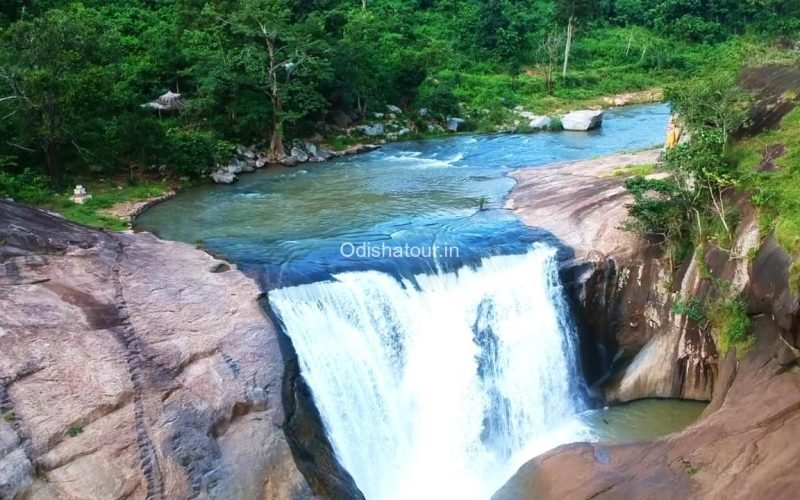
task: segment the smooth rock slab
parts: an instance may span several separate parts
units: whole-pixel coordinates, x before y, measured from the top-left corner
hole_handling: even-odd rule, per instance
[[[233,267],[222,273],[223,263],[189,245],[162,241],[149,234],[116,234],[92,230],[38,210],[0,201],[0,261],[14,264],[0,275],[0,411],[7,415],[0,423],[0,498],[65,499],[110,498],[311,499],[309,487],[294,463],[282,426],[286,419],[281,394],[284,365],[276,330],[258,303],[261,292],[254,282]]]

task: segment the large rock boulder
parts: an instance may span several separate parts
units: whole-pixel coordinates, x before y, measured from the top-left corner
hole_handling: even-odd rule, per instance
[[[585,110],[568,113],[561,118],[563,129],[569,131],[588,131],[600,127],[602,123],[604,112],[600,110]]]
[[[547,129],[551,126],[552,120],[549,116],[538,116],[534,115],[530,120],[529,124],[529,128],[536,130],[540,130]]]
[[[214,182],[218,184],[231,184],[237,181],[238,177],[233,173],[227,170],[218,170],[212,173],[211,177]]]
[[[296,466],[282,427],[286,419],[281,392],[284,368],[278,333],[259,305],[260,289],[239,271],[186,244],[164,242],[145,234],[111,234],[84,228],[47,213],[0,201],[0,456],[0,498],[66,499],[109,498],[143,498],[291,499],[312,497],[310,488]]]
[[[458,132],[460,129],[466,122],[463,118],[452,117],[447,119],[447,129],[452,132]]]
[[[298,163],[304,163],[309,161],[309,155],[306,151],[304,147],[300,146],[296,146],[291,149],[291,155],[296,159]]]

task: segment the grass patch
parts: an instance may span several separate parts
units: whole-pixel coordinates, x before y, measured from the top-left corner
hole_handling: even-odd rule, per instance
[[[732,160],[737,161],[745,174],[745,188],[752,193],[751,201],[759,210],[762,233],[773,232],[780,246],[791,256],[797,256],[800,252],[800,106],[784,117],[780,128],[739,142],[733,146],[729,154]],[[782,145],[786,148],[785,154],[772,160],[775,171],[758,172],[767,150]],[[800,266],[794,264],[791,269],[790,284],[793,291],[800,292]]]
[[[7,412],[2,414],[2,420],[9,423],[13,422],[17,420],[17,415],[13,412]]]
[[[75,437],[83,433],[84,430],[82,426],[73,426],[67,431],[67,435],[70,437]]]
[[[750,333],[751,322],[747,314],[746,303],[740,298],[736,297],[717,301],[708,307],[708,320],[716,339],[720,354],[724,355],[735,346],[738,359],[744,357],[755,342],[755,336]]]
[[[706,316],[703,303],[695,297],[680,297],[672,304],[672,312],[678,315],[685,316],[696,323],[701,324],[706,322]]]
[[[656,172],[656,166],[652,164],[636,164],[616,169],[605,177],[608,178],[622,178],[640,176],[646,176],[651,175]]]
[[[171,188],[163,183],[149,183],[134,185],[119,185],[108,183],[94,183],[89,185],[87,189],[92,198],[82,205],[71,202],[69,194],[63,194],[53,195],[51,199],[45,202],[35,204],[42,208],[59,213],[69,220],[92,227],[118,231],[127,230],[127,223],[113,216],[103,214],[102,210],[108,209],[120,203],[146,200],[164,195]]]

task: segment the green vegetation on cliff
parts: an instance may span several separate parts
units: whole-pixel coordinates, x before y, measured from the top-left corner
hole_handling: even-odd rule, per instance
[[[659,167],[669,175],[664,178],[633,177],[625,182],[635,201],[629,207],[630,218],[627,227],[663,247],[674,268],[693,258],[700,278],[708,283],[699,297],[683,297],[675,302],[673,311],[714,332],[720,352],[724,353],[734,346],[741,356],[752,346],[754,339],[750,333],[750,322],[744,302],[732,285],[719,279],[709,267],[723,254],[727,255],[723,262],[747,260],[754,254],[737,255],[736,232],[742,213],[750,210],[741,202],[748,201],[757,209],[763,239],[772,233],[786,252],[796,261],[800,253],[800,110],[795,108],[800,101],[800,55],[795,51],[761,51],[756,59],[745,57],[738,59],[738,64],[723,66],[696,81],[668,89],[667,94],[680,116],[680,124],[691,132],[691,139],[669,150],[663,155]],[[790,280],[793,289],[800,290],[800,265],[794,263]],[[693,256],[685,249],[696,248]]]

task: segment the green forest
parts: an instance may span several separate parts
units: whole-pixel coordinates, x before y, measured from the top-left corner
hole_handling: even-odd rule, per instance
[[[256,144],[278,160],[295,138],[316,138],[336,148],[355,140],[342,131],[392,104],[402,109],[420,136],[427,133],[423,122],[457,116],[465,118],[470,130],[488,131],[505,121],[516,106],[538,112],[569,110],[617,93],[667,86],[767,53],[774,47],[792,45],[800,26],[800,2],[793,0],[106,0],[4,0],[0,12],[0,195],[41,204],[79,182],[114,180],[148,190],[147,182],[167,178],[189,182],[204,178],[214,164],[225,161],[237,144]],[[157,110],[148,104],[168,91],[183,95],[180,109]]]

